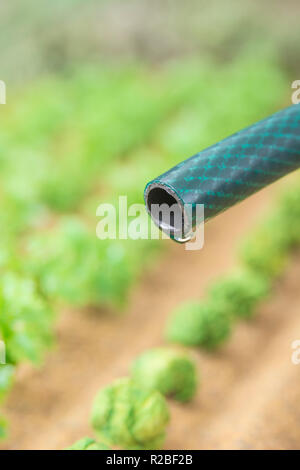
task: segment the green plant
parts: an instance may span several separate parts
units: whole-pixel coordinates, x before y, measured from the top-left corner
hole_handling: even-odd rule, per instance
[[[264,277],[255,272],[244,270],[239,270],[214,282],[208,291],[208,294],[212,301],[222,305],[222,310],[227,312],[228,315],[233,317],[248,318],[253,316],[257,310],[257,306],[260,301],[267,296],[270,290],[270,282]]]
[[[260,226],[259,226],[243,244],[241,252],[241,260],[244,265],[259,275],[265,276],[268,279],[273,280],[282,274],[287,264],[288,258],[288,252],[286,248],[285,238],[277,235],[276,232],[278,227],[268,220]]]
[[[157,390],[164,395],[172,397],[179,401],[185,402],[191,400],[196,392],[197,384],[197,379],[195,363],[187,353],[166,347],[161,347],[146,351],[133,362],[131,370],[131,376],[136,383],[145,388]]]
[[[276,224],[274,222],[274,229],[276,232],[279,231],[284,234],[287,248],[292,248],[299,245],[300,241],[300,179],[297,179],[291,186],[282,193],[278,199],[277,213],[277,217]]]
[[[8,391],[11,387],[13,382],[13,377],[15,370],[14,366],[10,364],[0,364],[0,403],[2,402],[6,395]]]
[[[189,302],[178,308],[173,314],[167,326],[166,335],[169,340],[187,345],[200,345],[207,348],[213,348],[220,344],[229,336],[231,323],[238,318],[250,318],[256,313],[259,302],[268,296],[274,281],[281,275],[288,262],[291,250],[300,244],[300,187],[298,179],[291,186],[280,195],[275,207],[243,244],[240,257],[242,266],[240,270],[215,281],[208,289],[207,296],[202,302]]]
[[[7,424],[5,419],[0,416],[0,439],[2,439],[6,437],[6,428]]]
[[[39,233],[30,240],[27,248],[26,269],[39,282],[40,288],[47,297],[64,301],[72,305],[80,306],[106,304],[121,307],[124,303],[129,287],[133,282],[135,273],[134,250],[130,251],[125,249],[125,242],[117,240],[113,243],[109,240],[98,240],[96,236],[82,220],[74,217],[61,220],[54,230],[50,230],[46,233]]]
[[[0,288],[0,308],[1,312],[0,321],[0,336],[3,340],[6,346],[6,359],[8,364],[17,364],[27,359],[32,362],[37,364],[41,362],[45,351],[52,343],[52,337],[53,313],[48,304],[38,292],[37,286],[32,279],[22,277],[14,273],[7,272],[1,277]],[[5,375],[8,374],[9,369],[6,369]]]
[[[11,389],[13,382],[14,374],[15,370],[14,366],[7,364],[0,364],[0,404],[2,403],[10,389]],[[0,439],[5,437],[6,436],[6,432],[7,424],[5,419],[0,416]]]
[[[188,302],[176,309],[168,323],[166,332],[166,336],[169,341],[181,343],[188,346],[201,346],[208,349],[213,349],[222,344],[229,336],[231,332],[231,326],[232,320],[226,309],[220,304],[211,300],[205,300],[202,302]]]
[[[165,399],[159,392],[145,389],[135,384],[133,380],[125,378],[117,380],[111,385],[104,388],[99,392],[95,400],[92,411],[91,422],[94,429],[99,438],[112,445],[116,445],[126,449],[153,449],[160,448],[164,440],[166,427],[169,421],[169,412]]]
[[[102,443],[96,442],[95,440],[88,437],[84,437],[76,442],[71,446],[66,449],[67,450],[110,450],[110,448],[106,445]]]
[[[290,185],[288,189],[286,189],[281,193],[273,210],[245,242],[242,247],[241,254],[241,259],[244,264],[255,272],[273,280],[280,276],[287,264],[290,250],[300,243],[300,188],[299,179],[296,178]]]

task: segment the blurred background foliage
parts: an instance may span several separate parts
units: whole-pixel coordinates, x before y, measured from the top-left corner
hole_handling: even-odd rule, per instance
[[[49,2],[42,0],[14,0],[14,2],[1,2],[0,9],[1,27],[0,34],[1,56],[1,72],[3,80],[22,82],[45,72],[62,73],[72,64],[86,62],[96,62],[104,58],[110,61],[125,62],[132,59],[146,61],[155,64],[175,58],[209,55],[221,62],[228,62],[249,47],[254,48],[257,52],[269,47],[276,49],[281,64],[292,74],[298,71],[299,46],[298,35],[299,2],[295,0],[262,0],[241,1],[233,0],[205,2],[204,0],[190,0],[183,2],[179,0],[99,0],[53,0]]]

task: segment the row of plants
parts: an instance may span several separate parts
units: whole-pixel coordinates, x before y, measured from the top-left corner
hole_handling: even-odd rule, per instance
[[[289,256],[300,243],[300,182],[299,177],[279,198],[272,212],[248,238],[243,244],[239,252],[240,268],[214,283],[209,287],[204,300],[187,302],[178,308],[172,315],[166,330],[166,336],[169,341],[191,346],[199,346],[209,349],[214,349],[220,346],[230,337],[236,320],[252,318],[257,312],[260,303],[268,297],[276,280],[281,276],[285,269],[289,260]]]
[[[242,252],[242,256],[245,266],[238,271],[213,284],[209,290],[210,297],[207,301],[186,306],[180,309],[172,320],[167,335],[170,340],[181,342],[186,345],[200,345],[211,349],[221,344],[228,336],[231,330],[230,326],[235,318],[251,318],[257,310],[259,303],[269,295],[272,282],[281,274],[286,265],[288,252],[300,243],[300,187],[298,181],[293,188],[288,190],[279,200],[275,210],[251,236],[245,243]],[[165,383],[172,383],[172,374],[170,375],[167,367],[159,368],[164,358],[165,351],[156,350],[147,352],[137,360],[135,372],[133,376],[136,385],[143,388],[150,381],[151,387],[163,392],[169,389],[164,389]],[[129,444],[117,428],[107,432],[106,427],[111,428],[106,416],[111,416],[105,406],[107,393],[117,393],[118,389],[128,385],[128,381],[123,380],[100,392],[96,402],[93,422],[97,432],[101,431],[99,436],[118,436],[113,438],[109,437],[110,443],[122,446]],[[188,390],[191,376],[180,376],[180,366],[174,363],[174,373],[178,386],[182,386],[181,377]],[[180,393],[186,394],[185,388],[178,391],[172,390],[172,394]],[[161,416],[165,421],[165,410],[161,410]],[[156,421],[154,429],[160,429]],[[98,411],[101,416],[98,421]],[[150,448],[154,442],[149,442]]]
[[[191,99],[196,83],[195,68],[182,73],[176,66],[150,73],[144,66],[88,68],[70,72],[64,79],[53,77],[37,83],[15,98],[15,102],[8,104],[2,117],[0,141],[1,192],[0,207],[0,267],[2,275],[0,289],[0,338],[5,344],[7,365],[0,365],[0,402],[11,388],[16,365],[26,361],[41,365],[45,353],[53,342],[54,311],[58,310],[57,301],[60,297],[71,304],[82,305],[105,303],[106,298],[122,299],[133,276],[127,269],[134,265],[133,258],[129,259],[129,249],[119,244],[113,246],[97,240],[92,224],[87,224],[85,214],[77,215],[82,199],[94,191],[102,193],[106,185],[105,177],[113,163],[122,161],[135,147],[146,144],[161,123],[183,103]],[[64,211],[74,211],[73,217],[59,214]],[[0,436],[4,436],[4,423],[1,419]],[[103,186],[98,189],[98,179]]]
[[[50,79],[32,85],[31,89],[8,108],[1,124],[2,131],[0,140],[2,185],[5,191],[17,198],[35,200],[54,211],[63,212],[76,210],[83,197],[99,186],[99,182],[105,182],[105,175],[113,160],[120,160],[129,152],[149,140],[164,119],[190,97],[196,85],[195,69],[184,75],[174,68],[149,73],[149,70],[140,66],[122,67],[103,67],[83,69],[79,71],[70,71],[68,77]]]
[[[90,422],[98,441],[85,437],[74,444],[67,450],[104,450],[114,445],[124,449],[153,449],[160,448],[163,444],[165,439],[167,426],[170,420],[170,413],[166,397],[171,397],[181,402],[187,402],[191,400],[196,392],[197,384],[196,366],[193,360],[186,352],[165,347],[161,347],[146,351],[134,361],[131,367],[130,376],[115,381],[110,385],[100,390],[96,397],[92,408]]]
[[[211,351],[220,346],[229,336],[237,319],[249,320],[258,312],[260,304],[271,294],[272,287],[285,270],[289,256],[300,244],[300,181],[299,176],[292,185],[280,195],[273,210],[243,243],[240,256],[241,266],[238,271],[231,273],[216,281],[209,287],[206,298],[201,301],[188,302],[179,308],[171,317],[166,334],[167,341],[180,343],[185,346],[200,346]],[[166,396],[184,403],[190,401],[195,395],[199,381],[195,362],[186,351],[165,347],[147,350],[133,362],[130,377],[117,380],[99,392],[94,402],[91,415],[91,424],[98,441],[87,437],[79,440],[67,450],[104,450],[114,446],[125,449],[156,449],[163,445],[170,416]]]
[[[1,180],[0,220],[3,224],[0,239],[1,296],[0,337],[5,342],[8,364],[0,367],[0,396],[11,386],[14,367],[27,360],[39,364],[52,341],[53,311],[59,310],[61,302],[78,307],[104,304],[119,308],[125,305],[130,288],[138,277],[155,258],[155,254],[162,244],[155,240],[98,240],[95,235],[95,208],[102,202],[117,202],[117,195],[126,193],[129,202],[142,202],[143,187],[148,179],[174,164],[185,155],[192,153],[233,131],[273,111],[273,95],[283,95],[284,80],[276,65],[271,62],[263,62],[256,77],[249,75],[253,67],[243,59],[236,64],[220,69],[213,65],[187,64],[183,67],[173,66],[154,77],[146,75],[145,71],[127,70],[101,73],[89,70],[64,82],[53,79],[27,92],[8,112],[0,139],[1,154],[0,165],[3,170]],[[220,106],[221,95],[217,92],[220,79],[226,86],[226,100],[232,101],[230,106]],[[52,175],[61,175],[53,185],[53,198],[47,199],[43,195]],[[267,80],[271,85],[258,94],[258,85]],[[71,184],[75,199],[63,193]],[[85,181],[91,181],[88,190],[80,193]],[[75,167],[83,181],[78,181],[72,172]],[[122,119],[117,118],[120,104],[123,111]],[[59,216],[59,211],[72,211]],[[199,122],[204,128],[199,133]],[[152,145],[144,146],[147,139]],[[104,113],[100,112],[102,102]]]

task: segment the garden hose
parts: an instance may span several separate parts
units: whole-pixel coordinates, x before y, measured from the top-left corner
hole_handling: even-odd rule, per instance
[[[157,226],[176,241],[185,242],[191,239],[198,224],[205,222],[273,182],[300,167],[300,103],[289,107],[249,127],[240,131],[180,163],[147,184],[144,195],[146,207]],[[180,217],[170,217],[169,211],[167,220],[161,212],[154,211],[153,208],[164,204],[168,207],[177,207]],[[201,220],[196,217],[195,209],[199,204],[204,205],[204,216]],[[187,212],[187,207],[192,208]]]

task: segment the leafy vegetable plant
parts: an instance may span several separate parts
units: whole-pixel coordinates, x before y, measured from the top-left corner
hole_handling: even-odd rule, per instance
[[[201,346],[210,350],[220,346],[229,336],[231,332],[232,319],[226,308],[219,303],[212,300],[206,300],[202,302],[188,302],[179,307],[173,314],[167,327],[166,334],[167,339],[172,342],[177,342],[189,346]]]
[[[79,440],[71,446],[66,449],[67,450],[110,450],[110,448],[106,445],[102,443],[96,442],[95,440],[88,437],[85,437]]]
[[[192,399],[196,391],[197,385],[197,377],[195,363],[187,353],[166,347],[161,347],[146,351],[134,361],[131,371],[132,379],[139,385],[147,388],[160,391],[164,395],[172,397],[179,401],[186,402]]]
[[[98,393],[93,406],[91,420],[94,429],[99,438],[111,445],[116,445],[126,449],[153,449],[160,448],[164,442],[166,427],[169,421],[169,413],[167,404],[164,398],[158,391],[148,390],[138,385],[132,379],[124,378],[116,381],[111,385],[104,388]]]
[[[256,313],[257,309],[258,303],[267,296],[270,290],[270,285],[269,280],[255,272],[248,270],[239,270],[214,282],[208,292],[210,298],[215,302],[222,305],[222,310],[226,311],[228,315],[233,317],[248,318],[252,317]]]

